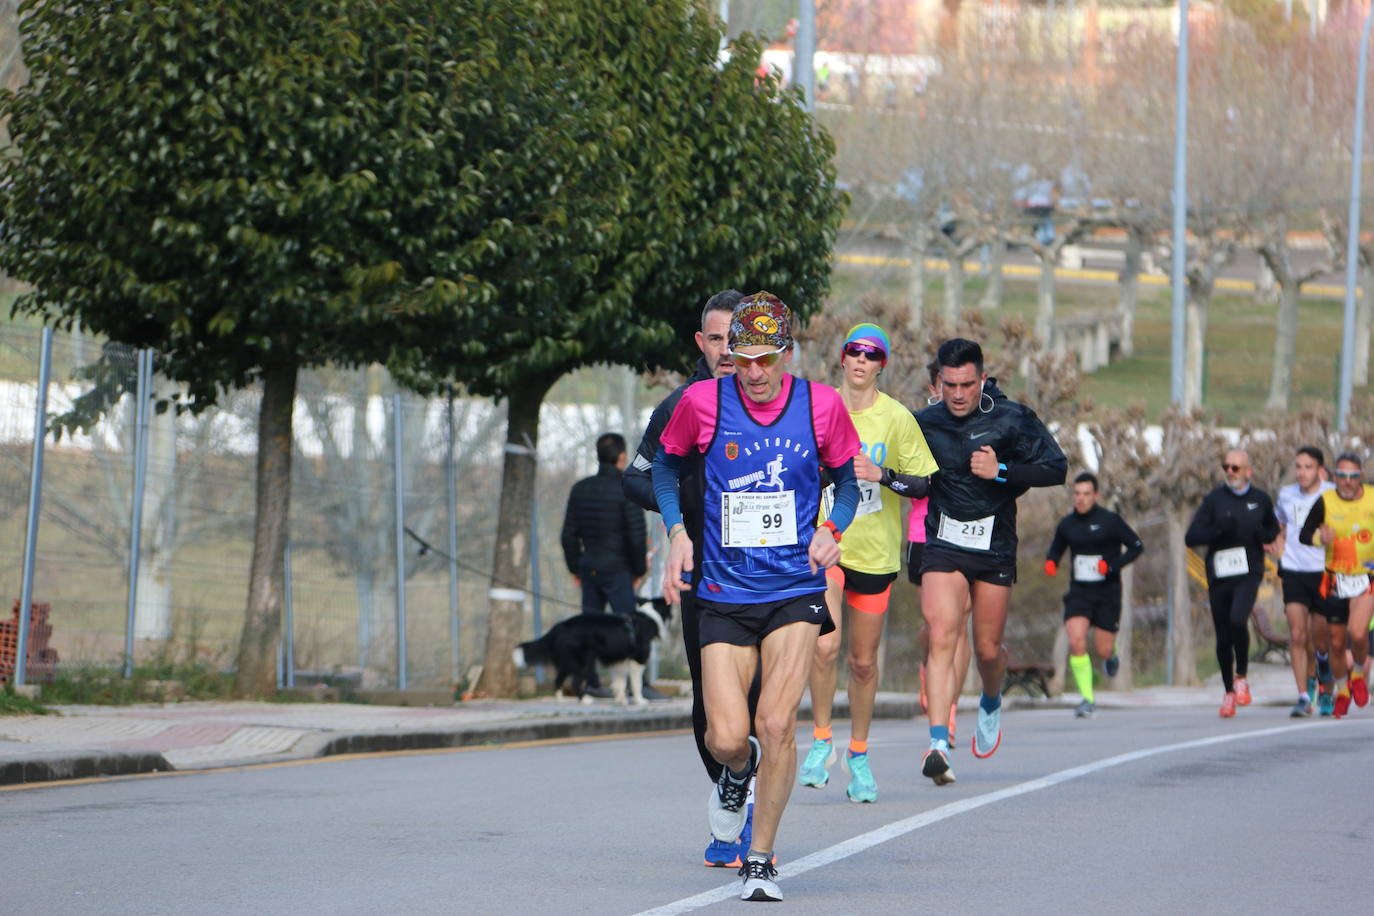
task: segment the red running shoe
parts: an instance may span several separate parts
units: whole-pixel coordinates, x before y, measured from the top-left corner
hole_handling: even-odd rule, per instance
[[[1351,675],[1349,684],[1352,698],[1356,706],[1363,708],[1369,703],[1369,693],[1366,678],[1362,676]]]
[[[1335,718],[1344,718],[1348,713],[1351,701],[1351,696],[1348,691],[1342,690],[1335,695],[1333,714]]]
[[[1251,692],[1246,678],[1242,677],[1237,677],[1234,682],[1235,701],[1238,706],[1247,706],[1251,704],[1252,700]]]
[[[1236,694],[1233,692],[1227,692],[1224,696],[1222,704],[1219,711],[1219,716],[1225,718],[1235,717],[1236,711]]]

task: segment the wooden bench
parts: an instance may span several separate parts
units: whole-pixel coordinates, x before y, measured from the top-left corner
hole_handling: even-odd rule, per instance
[[[1053,665],[1029,664],[1013,664],[1009,663],[1006,670],[1003,688],[1004,695],[1019,687],[1030,697],[1041,696],[1049,699],[1050,695],[1049,683],[1054,674]]]
[[[1272,627],[1267,614],[1260,606],[1256,605],[1252,609],[1250,616],[1259,637],[1256,641],[1250,660],[1260,662],[1264,661],[1272,654],[1276,654],[1282,662],[1288,663],[1290,659],[1291,637],[1278,632]]]

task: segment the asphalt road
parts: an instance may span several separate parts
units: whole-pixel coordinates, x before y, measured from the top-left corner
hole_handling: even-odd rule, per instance
[[[689,735],[671,735],[546,745],[370,757],[0,791],[0,842],[4,851],[0,913],[108,914],[597,914],[739,910],[733,873],[701,867],[708,786]],[[1251,708],[1224,722],[1210,708],[1105,712],[1086,722],[1059,710],[1008,713],[1004,743],[993,758],[976,762],[962,746],[953,757],[959,783],[940,789],[916,775],[924,728],[908,722],[878,721],[870,743],[881,796],[874,806],[847,803],[839,767],[826,790],[796,789],[783,823],[778,847],[787,911],[795,914],[952,913],[1204,913],[1209,915],[1367,911],[1374,828],[1374,706],[1340,722],[1289,720],[1281,708]]]

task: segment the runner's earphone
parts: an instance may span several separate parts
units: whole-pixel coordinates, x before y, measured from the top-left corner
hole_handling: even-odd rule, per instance
[[[978,409],[985,414],[991,413],[994,408],[995,403],[991,396],[984,391],[986,382],[985,380],[980,383],[980,392],[979,405]],[[988,406],[984,409],[983,402],[986,398]]]

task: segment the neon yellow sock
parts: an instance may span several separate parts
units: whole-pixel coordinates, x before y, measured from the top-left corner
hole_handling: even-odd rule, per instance
[[[1084,700],[1090,703],[1094,702],[1093,683],[1093,666],[1087,653],[1080,655],[1071,655],[1069,659],[1070,667],[1077,687]]]

